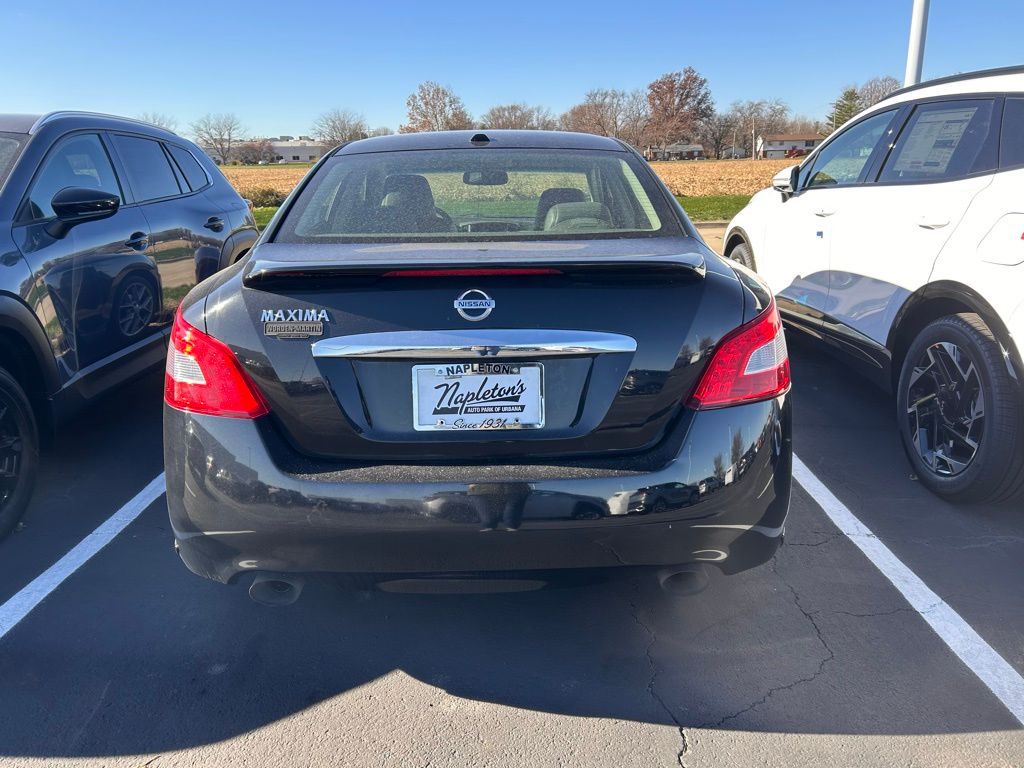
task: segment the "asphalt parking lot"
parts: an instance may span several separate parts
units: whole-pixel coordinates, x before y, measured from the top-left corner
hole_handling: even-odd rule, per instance
[[[162,496],[0,639],[0,766],[348,766],[822,766],[1024,766],[1024,733],[1018,720],[822,510],[819,500],[797,485],[784,547],[770,565],[729,579],[713,578],[707,592],[688,598],[670,597],[643,578],[515,595],[433,596],[341,592],[325,584],[310,584],[296,605],[276,611],[251,603],[242,587],[228,588],[194,577],[176,560]],[[834,361],[794,344],[795,451],[816,477],[1016,671],[1024,675],[1024,511],[1010,507],[958,507],[939,501],[914,481],[900,447],[889,400]],[[0,605],[7,601],[119,509],[162,470],[159,373],[119,391],[76,421],[44,459],[43,475],[22,529],[0,544]]]

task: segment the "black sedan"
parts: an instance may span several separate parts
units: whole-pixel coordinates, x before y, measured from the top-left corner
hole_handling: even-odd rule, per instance
[[[708,564],[730,574],[768,561],[782,540],[791,487],[790,371],[784,336],[772,296],[752,273],[716,257],[703,243],[677,203],[635,150],[617,140],[574,133],[490,131],[389,136],[352,142],[329,153],[292,193],[249,256],[191,292],[181,305],[171,333],[165,391],[165,454],[168,504],[179,555],[193,572],[227,584],[244,577],[255,600],[276,604],[293,602],[308,574],[341,574],[396,590],[528,589],[565,570],[632,566],[653,568],[665,584],[685,592],[700,584]]]

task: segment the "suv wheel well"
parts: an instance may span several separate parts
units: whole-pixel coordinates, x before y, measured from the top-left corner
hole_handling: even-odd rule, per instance
[[[23,389],[33,409],[42,434],[47,434],[52,426],[51,414],[47,406],[45,382],[30,345],[16,332],[8,329],[0,329],[0,358],[2,365]]]
[[[737,246],[746,242],[743,236],[739,234],[733,234],[727,241],[723,250],[723,255],[728,256],[731,251]]]
[[[950,297],[938,297],[921,302],[903,317],[893,335],[890,347],[892,355],[891,371],[893,391],[897,389],[904,358],[914,339],[928,324],[944,316],[962,313],[975,313],[978,309],[966,303]]]

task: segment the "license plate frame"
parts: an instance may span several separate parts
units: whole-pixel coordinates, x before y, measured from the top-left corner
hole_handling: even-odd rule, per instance
[[[545,420],[544,365],[538,362],[489,362],[468,361],[413,365],[411,373],[413,408],[413,427],[418,432],[502,432],[543,428]],[[513,395],[454,405],[451,401],[459,395],[487,393],[494,386],[515,388],[515,377],[525,385],[525,391],[518,396]],[[421,376],[427,392],[438,387],[434,382],[445,384],[469,382],[472,386],[443,389],[428,398],[424,397]],[[525,402],[520,399],[525,395],[529,395]],[[459,412],[449,412],[457,406]]]

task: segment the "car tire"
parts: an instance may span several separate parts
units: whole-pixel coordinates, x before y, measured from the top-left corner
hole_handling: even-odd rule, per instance
[[[6,370],[0,368],[0,538],[9,533],[21,518],[32,494],[39,462],[39,439],[37,425],[32,407],[21,386]]]
[[[750,247],[746,242],[741,242],[734,247],[727,256],[731,259],[741,264],[751,270],[756,271],[755,261]]]
[[[978,502],[1001,502],[1019,495],[1024,487],[1024,412],[1021,388],[1009,372],[1000,344],[978,314],[965,313],[943,317],[927,325],[912,342],[902,364],[897,393],[897,419],[904,447],[920,481],[936,494],[955,500]]]
[[[152,280],[142,275],[133,275],[126,278],[118,289],[113,303],[112,314],[112,321],[115,332],[126,340],[139,338],[158,312],[158,300],[157,291]]]

